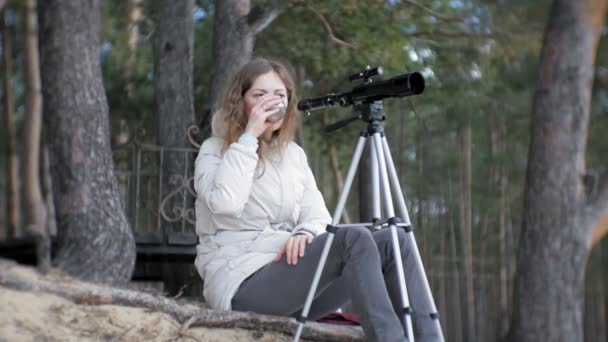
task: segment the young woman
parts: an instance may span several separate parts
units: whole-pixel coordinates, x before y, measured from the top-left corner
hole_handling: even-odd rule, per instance
[[[326,239],[325,228],[331,219],[302,149],[292,141],[297,124],[296,95],[292,78],[283,65],[266,59],[256,59],[241,68],[229,82],[224,92],[220,107],[212,120],[213,137],[203,143],[195,164],[196,214],[196,229],[199,239],[195,264],[204,282],[204,297],[214,309],[249,311],[274,315],[298,316],[303,306]],[[372,233],[367,228],[344,228],[337,231],[308,318],[312,321],[332,312],[351,299],[369,341],[405,341],[404,331],[396,313],[401,311],[397,273],[395,269],[389,230],[385,229]],[[421,280],[416,278],[411,259],[404,243],[404,234],[400,231],[399,236],[406,276],[412,304],[416,311],[414,322],[416,335],[424,339],[430,321],[428,308],[416,299],[423,287]]]

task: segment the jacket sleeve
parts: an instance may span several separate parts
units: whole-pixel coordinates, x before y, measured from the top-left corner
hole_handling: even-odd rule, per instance
[[[332,219],[327,209],[321,193],[318,189],[314,176],[308,164],[306,156],[303,150],[300,150],[301,154],[301,168],[304,172],[304,192],[299,203],[300,209],[297,225],[292,231],[292,235],[299,234],[306,234],[314,236],[324,233],[327,225],[331,223]]]
[[[194,186],[198,198],[203,201],[213,214],[219,214],[239,216],[243,209],[250,195],[258,161],[257,144],[246,143],[239,141],[230,145],[222,157],[219,152],[209,150],[203,145],[195,162],[195,179]]]

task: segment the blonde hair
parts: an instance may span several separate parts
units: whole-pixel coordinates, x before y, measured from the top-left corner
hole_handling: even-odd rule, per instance
[[[267,152],[277,149],[281,151],[293,140],[298,122],[296,104],[298,99],[295,90],[295,84],[291,75],[282,63],[263,58],[256,58],[243,66],[233,75],[225,87],[217,110],[212,116],[212,132],[214,136],[223,138],[224,142],[223,152],[242,135],[248,122],[248,114],[244,110],[244,96],[258,77],[269,72],[275,72],[286,86],[288,100],[286,112],[283,123],[279,129],[273,132],[270,143],[266,143],[261,139],[257,153],[261,160],[265,158]]]

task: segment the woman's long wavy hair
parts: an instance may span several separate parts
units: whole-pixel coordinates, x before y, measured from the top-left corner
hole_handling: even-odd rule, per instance
[[[286,112],[283,123],[279,129],[273,132],[271,141],[268,143],[260,139],[257,153],[261,161],[267,157],[267,153],[276,150],[282,152],[289,142],[293,141],[298,122],[296,106],[297,100],[293,78],[285,66],[278,62],[263,58],[256,58],[242,67],[230,80],[225,87],[217,110],[212,116],[212,132],[214,136],[222,137],[224,141],[223,152],[242,135],[248,122],[248,114],[244,110],[244,96],[258,77],[269,72],[275,72],[286,86],[288,100]]]

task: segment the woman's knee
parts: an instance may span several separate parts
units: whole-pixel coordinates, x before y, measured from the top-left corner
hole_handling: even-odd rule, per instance
[[[386,227],[374,233],[374,236],[377,242],[388,242],[392,240],[392,236],[391,229],[387,227]],[[406,233],[404,229],[400,227],[396,227],[398,241],[400,245],[404,243],[406,238]]]
[[[353,227],[344,227],[339,230],[337,235],[340,235],[342,239],[350,243],[368,243],[373,242],[373,238],[370,230],[365,227],[359,226]]]
[[[406,232],[404,228],[402,227],[397,227],[397,232],[398,238],[400,245],[404,246],[406,239]]]
[[[374,233],[374,238],[379,248],[392,248],[392,234],[390,228],[384,228]],[[397,235],[397,241],[399,245],[402,252],[405,252],[409,251],[406,236],[407,232],[401,227],[396,227]]]

